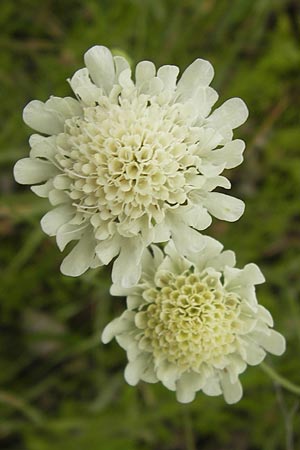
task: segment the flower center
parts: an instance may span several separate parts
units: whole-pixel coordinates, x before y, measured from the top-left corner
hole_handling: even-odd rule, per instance
[[[188,271],[178,276],[168,273],[160,277],[158,284],[163,287],[152,288],[145,291],[143,297],[152,303],[136,315],[136,325],[143,330],[143,336],[140,343],[146,349],[153,352],[154,358],[158,360],[165,359],[174,363],[183,370],[198,370],[203,362],[212,363],[217,363],[219,357],[235,351],[235,333],[239,326],[240,302],[237,294],[227,293],[217,277],[206,273],[199,274]]]
[[[101,98],[97,106],[84,108],[83,117],[76,117],[66,121],[64,132],[57,137],[57,160],[70,181],[68,192],[78,211],[86,217],[94,216],[92,223],[95,228],[104,222],[115,222],[121,234],[133,233],[132,221],[145,220],[145,215],[149,224],[159,223],[163,221],[166,209],[175,208],[187,201],[187,195],[191,188],[190,179],[199,173],[195,166],[195,156],[191,153],[196,139],[190,127],[186,126],[187,114],[181,104],[160,104],[144,94],[130,99],[119,98],[118,103],[113,103],[106,97]]]

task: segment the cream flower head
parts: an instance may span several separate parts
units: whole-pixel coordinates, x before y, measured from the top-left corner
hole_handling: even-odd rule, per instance
[[[140,277],[142,251],[152,243],[168,241],[171,236],[179,252],[189,249],[200,250],[202,241],[197,230],[207,229],[211,222],[211,215],[223,220],[235,221],[243,214],[244,206],[242,201],[222,193],[212,192],[216,187],[230,188],[230,181],[219,174],[225,169],[233,168],[241,163],[244,144],[242,140],[234,140],[232,131],[246,120],[248,112],[243,100],[236,98],[230,99],[211,113],[211,109],[219,96],[209,85],[214,75],[213,66],[207,61],[198,58],[186,69],[177,84],[178,66],[164,65],[157,70],[152,62],[144,61],[137,64],[133,80],[128,62],[122,56],[113,56],[105,46],[95,46],[85,53],[86,68],[78,70],[69,82],[77,98],[52,97],[44,103],[37,100],[32,101],[24,108],[24,122],[41,134],[33,134],[30,139],[31,150],[30,157],[19,160],[14,169],[14,176],[19,183],[32,185],[31,189],[39,196],[48,198],[54,208],[43,217],[41,223],[43,229],[49,236],[55,236],[61,252],[72,240],[79,241],[62,263],[61,270],[65,275],[78,276],[89,268],[107,264],[116,257],[112,273],[113,281],[124,286],[134,285]]]
[[[176,392],[177,400],[184,403],[192,401],[197,391],[202,390],[205,394],[215,396],[223,393],[226,403],[234,403],[240,400],[243,390],[238,376],[246,369],[247,365],[257,365],[266,357],[266,351],[279,356],[285,349],[285,341],[283,336],[272,329],[273,321],[269,312],[256,302],[255,285],[264,282],[264,277],[256,264],[248,264],[242,270],[235,268],[235,254],[231,251],[222,251],[222,245],[214,239],[203,236],[204,248],[200,253],[190,252],[186,258],[179,255],[172,240],[165,246],[165,254],[156,246],[146,250],[143,256],[143,271],[140,281],[136,286],[126,289],[116,285],[111,286],[112,295],[127,296],[128,309],[119,317],[107,325],[102,334],[102,341],[107,344],[114,336],[117,341],[127,352],[128,364],[125,370],[125,379],[130,385],[135,385],[141,380],[152,383],[161,381],[165,387]]]

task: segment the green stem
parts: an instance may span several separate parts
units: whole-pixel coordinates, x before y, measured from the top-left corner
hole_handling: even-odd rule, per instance
[[[289,391],[297,395],[300,395],[300,386],[297,385],[291,382],[290,381],[279,374],[271,367],[267,364],[263,362],[263,363],[260,364],[260,366],[263,370],[266,373],[276,382]]]
[[[184,407],[183,414],[184,428],[185,432],[186,444],[186,449],[189,450],[196,450],[195,441],[193,431],[190,414],[190,410],[188,406],[186,404]]]

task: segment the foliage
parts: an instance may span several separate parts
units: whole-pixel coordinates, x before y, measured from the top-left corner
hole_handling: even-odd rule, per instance
[[[178,405],[173,394],[160,386],[140,384],[137,389],[126,386],[122,376],[126,355],[113,343],[105,347],[100,342],[100,333],[107,322],[124,310],[123,300],[109,298],[109,270],[91,271],[79,280],[59,275],[60,256],[55,244],[40,231],[39,220],[47,204],[13,182],[12,168],[15,161],[28,153],[28,131],[21,119],[21,109],[31,99],[46,99],[50,94],[69,95],[71,90],[65,80],[82,64],[82,55],[87,48],[98,43],[128,54],[134,63],[142,59],[149,59],[159,64],[176,64],[183,68],[198,56],[211,60],[217,70],[213,86],[219,91],[222,100],[234,96],[243,97],[251,111],[250,119],[237,134],[248,142],[244,164],[230,173],[235,193],[246,201],[246,213],[237,224],[216,222],[207,232],[236,251],[241,265],[251,261],[260,265],[268,281],[258,292],[259,300],[273,313],[277,329],[287,337],[287,353],[281,358],[270,358],[269,363],[288,379],[299,384],[300,313],[299,296],[300,237],[299,232],[300,165],[299,150],[300,89],[299,82],[300,52],[300,9],[297,1],[287,0],[115,0],[49,0],[42,2],[35,0],[2,1],[0,15],[0,77],[1,81],[0,188],[3,194],[0,201],[1,278],[0,395],[0,445],[2,449],[21,450],[80,450],[84,448],[114,450],[192,450],[198,448],[205,450],[291,450],[300,445],[299,399],[272,382],[259,367],[249,369],[242,377],[244,397],[237,405],[227,406],[221,398],[209,398],[200,394],[190,406]]]

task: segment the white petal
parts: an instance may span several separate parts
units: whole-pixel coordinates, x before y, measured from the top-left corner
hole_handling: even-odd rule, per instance
[[[123,57],[118,55],[113,57],[115,65],[115,69],[116,73],[115,76],[117,82],[121,72],[127,69],[131,69],[130,68],[129,62]]]
[[[193,229],[183,222],[179,221],[179,217],[173,214],[172,221],[170,220],[169,224],[174,242],[176,247],[178,251],[181,255],[185,255],[191,252],[198,252],[202,250],[205,244],[202,235],[197,231]],[[171,217],[171,215],[168,216]]]
[[[145,83],[150,81],[151,79],[155,77],[156,70],[155,66],[152,62],[148,61],[142,61],[137,64],[135,71],[135,81],[136,87],[140,89]]]
[[[238,220],[242,216],[245,207],[244,202],[239,199],[220,193],[213,192],[209,192],[205,201],[205,205],[210,213],[217,218],[221,220],[226,220],[232,222]]]
[[[237,287],[250,285],[252,284],[254,285],[264,283],[265,279],[261,271],[257,265],[252,263],[246,265],[243,269],[230,268],[226,268],[224,272],[225,275],[226,285],[229,289],[236,289]]]
[[[166,90],[174,91],[176,87],[176,83],[177,77],[179,73],[179,69],[177,66],[173,65],[163,65],[165,66],[161,66],[158,70],[157,75],[163,82]]]
[[[219,380],[216,376],[208,378],[208,379],[206,383],[203,387],[202,389],[205,394],[211,396],[217,396],[221,394],[222,392]]]
[[[154,233],[153,243],[165,242],[169,240],[170,236],[170,230],[168,226],[163,222],[159,224],[155,224]]]
[[[131,71],[129,68],[124,70],[120,73],[118,81],[121,87],[130,91],[132,89],[134,89],[134,84],[131,78]]]
[[[238,380],[233,384],[231,383],[229,375],[225,372],[223,372],[221,379],[221,385],[222,387],[225,400],[228,404],[233,404],[239,401],[242,397],[243,392],[242,387],[242,386],[239,380]]]
[[[109,239],[106,239],[97,244],[96,249],[96,253],[100,260],[106,265],[120,252],[120,238],[116,235]]]
[[[271,314],[264,306],[260,305],[258,305],[258,314],[261,319],[269,326],[272,327],[274,324],[274,322]]]
[[[90,266],[94,258],[95,252],[95,241],[90,233],[85,233],[82,237],[78,243],[69,254],[63,261],[60,267],[61,272],[65,275],[74,277],[79,276],[85,272]]]
[[[79,102],[75,99],[71,97],[67,97],[63,98],[54,96],[52,96],[46,101],[45,105],[46,109],[56,114],[59,118],[62,124],[64,124],[65,120],[74,117],[78,116],[82,116],[82,108]]]
[[[70,199],[68,195],[64,192],[60,190],[54,189],[52,189],[49,193],[49,200],[51,204],[51,205],[55,206],[60,204],[69,202]]]
[[[49,136],[51,137],[44,138],[33,145],[32,146],[30,153],[30,157],[33,158],[45,158],[49,160],[49,161],[56,162],[55,160],[55,156],[57,153],[56,141],[56,137],[54,136]]]
[[[68,223],[66,223],[61,226],[58,229],[56,233],[56,241],[60,251],[63,251],[67,244],[73,240],[79,240],[88,225],[79,226],[77,225],[72,225]]]
[[[70,84],[72,89],[78,98],[86,105],[92,106],[97,102],[102,94],[101,89],[94,84],[91,80],[87,68],[83,68],[77,71],[76,71],[72,78],[68,80]]]
[[[205,87],[199,87],[195,92],[193,95],[192,100],[193,104],[194,104],[199,116],[203,118],[207,117],[211,111],[212,106],[216,103],[218,99],[218,95],[217,92],[212,88],[207,86]]]
[[[39,134],[32,134],[29,138],[29,143],[30,147],[32,147],[39,143],[41,143],[45,140],[50,139],[46,137]]]
[[[21,184],[36,184],[45,181],[59,173],[57,168],[53,164],[49,162],[37,159],[28,158],[24,158],[16,162],[14,169],[14,177],[17,182]]]
[[[238,139],[228,142],[221,150],[216,150],[212,152],[212,157],[215,164],[221,164],[223,161],[225,164],[225,168],[230,169],[235,167],[239,165],[243,162],[243,154],[245,147],[244,141]]]
[[[209,227],[212,221],[212,217],[208,214],[207,210],[200,205],[194,205],[191,209],[185,212],[185,220],[189,225],[198,230],[203,230]]]
[[[177,382],[179,376],[178,369],[176,366],[170,363],[166,360],[162,360],[158,365],[156,372],[157,377],[161,381],[164,386],[170,390],[175,391],[176,389],[176,380]]]
[[[249,343],[247,347],[245,348],[246,352],[246,356],[245,361],[246,359],[247,364],[255,366],[261,363],[265,357],[266,356],[266,352],[260,347],[257,344],[253,343]]]
[[[177,88],[177,93],[179,96],[180,100],[185,100],[193,96],[195,90],[201,86],[208,86],[212,80],[214,75],[214,70],[212,65],[208,61],[200,59],[196,59],[184,72],[181,77],[178,83]]]
[[[116,336],[132,329],[133,329],[134,323],[133,321],[127,319],[129,317],[125,318],[121,317],[115,319],[108,324],[104,329],[102,333],[101,338],[102,342],[105,344],[109,342]]]
[[[135,360],[128,363],[125,369],[124,376],[127,383],[133,386],[135,386],[141,378],[142,373],[144,373],[147,369],[147,364],[149,359],[145,355],[141,354]]]
[[[113,283],[117,284],[123,287],[130,287],[136,284],[139,280],[141,273],[141,260],[142,254],[144,247],[142,240],[138,238],[129,238],[127,239],[123,238],[121,245],[121,250],[119,255],[117,259],[115,260],[112,271],[112,279]]]
[[[232,267],[235,265],[236,261],[235,253],[234,252],[230,250],[226,250],[219,255],[214,258],[210,259],[208,265],[218,270],[223,270],[227,266]]]
[[[114,82],[115,76],[115,70],[114,61],[111,53],[107,47],[101,46],[94,46],[87,51],[84,56],[85,63],[88,70],[92,79],[96,85],[104,89],[107,94],[111,91]]]
[[[74,208],[69,205],[62,205],[48,212],[41,220],[41,226],[43,231],[50,236],[54,236],[59,228],[61,226],[66,223],[71,219],[74,214]]]
[[[263,346],[265,350],[272,354],[280,356],[281,355],[285,352],[286,348],[286,343],[285,339],[281,334],[274,330],[270,330],[270,334],[262,336],[260,340],[260,344]]]
[[[233,98],[228,100],[215,110],[207,120],[207,123],[214,128],[218,130],[224,127],[234,129],[238,127],[246,121],[248,117],[248,111],[247,107],[243,101],[239,98]]]
[[[57,114],[53,111],[48,110],[43,102],[36,100],[32,100],[29,104],[25,106],[23,113],[23,119],[26,124],[35,130],[39,131],[39,132],[51,135],[52,134],[57,134],[63,131],[63,124]]]
[[[37,195],[40,197],[45,198],[47,198],[49,194],[49,193],[53,188],[53,180],[51,179],[45,183],[41,185],[31,186],[31,190]]]
[[[182,382],[180,378],[176,384],[176,396],[177,400],[181,403],[188,403],[192,402],[195,398],[195,392],[187,382]]]
[[[153,363],[151,364],[148,363],[148,367],[141,373],[140,378],[142,380],[149,383],[155,383],[158,381],[153,365]]]

